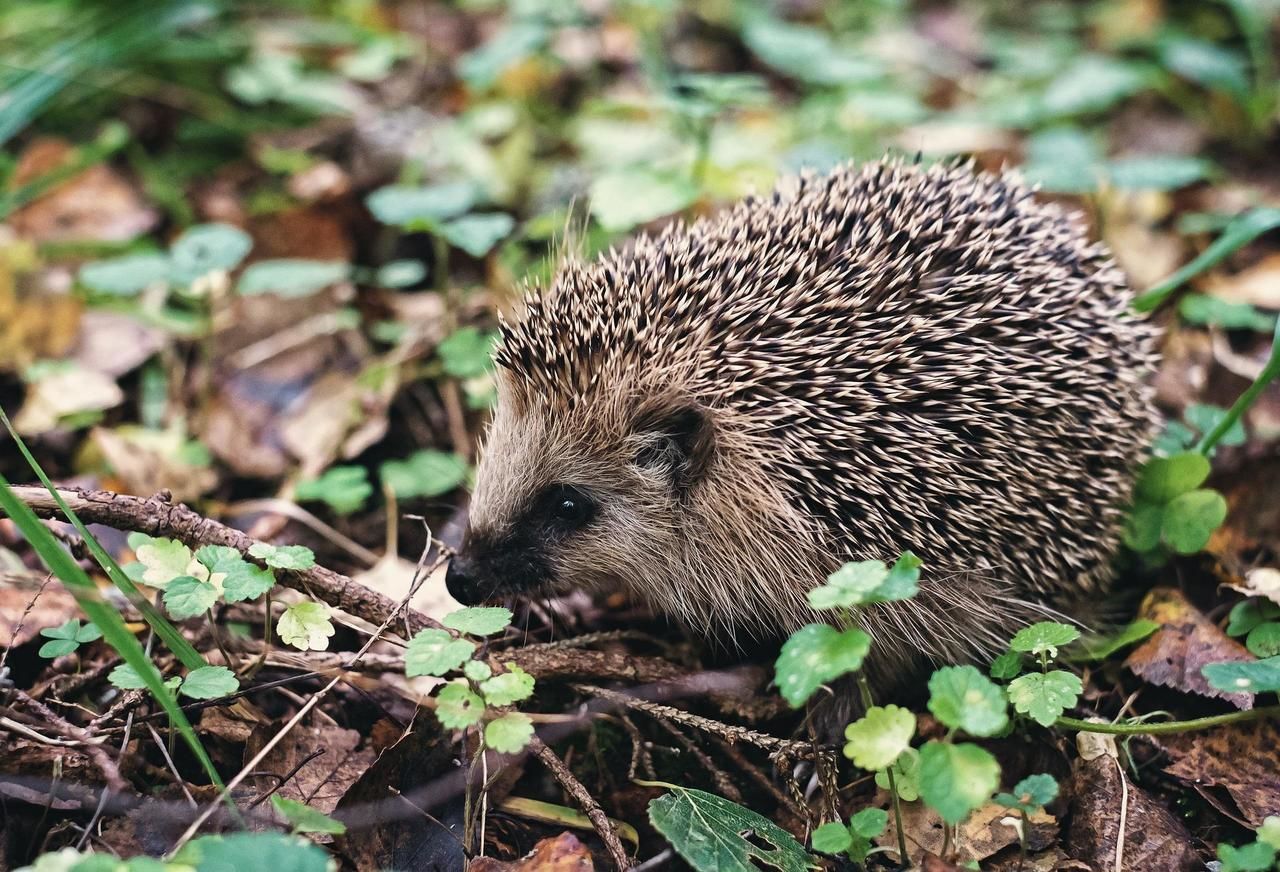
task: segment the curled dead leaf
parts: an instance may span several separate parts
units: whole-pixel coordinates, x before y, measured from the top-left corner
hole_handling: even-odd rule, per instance
[[[1280,729],[1273,720],[1233,725],[1200,732],[1165,737],[1161,743],[1173,759],[1166,772],[1192,785],[1207,796],[1206,788],[1216,786],[1227,790],[1243,818],[1243,823],[1254,829],[1258,828],[1267,816],[1280,813],[1280,757],[1275,753],[1280,744]]]

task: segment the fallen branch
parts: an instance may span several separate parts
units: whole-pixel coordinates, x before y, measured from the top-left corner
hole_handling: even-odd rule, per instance
[[[609,853],[617,869],[624,872],[632,866],[615,827],[599,804],[550,747],[536,736],[530,739],[529,747],[533,753],[550,771],[560,785],[579,805],[590,820]]]
[[[247,553],[255,541],[245,533],[203,516],[180,503],[175,504],[166,490],[149,498],[96,490],[59,490],[60,495],[85,524],[98,524],[121,530],[139,532],[152,536],[175,539],[194,549],[204,545],[222,545],[236,548],[247,560],[262,563]],[[276,571],[279,584],[317,598],[337,609],[377,625],[396,610],[396,602],[344,575],[319,566],[300,571]],[[61,510],[49,492],[40,486],[14,486],[13,492],[41,518],[61,519]],[[425,628],[440,626],[436,621],[416,610],[406,609],[403,616],[410,634]]]

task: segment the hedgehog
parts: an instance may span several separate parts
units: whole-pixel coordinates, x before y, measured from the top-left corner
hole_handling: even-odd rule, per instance
[[[447,571],[447,588],[463,604],[572,590],[621,590],[700,635],[731,643],[776,638],[823,617],[812,610],[805,594],[848,560],[891,560],[908,549],[925,561],[918,596],[861,610],[856,618],[875,640],[866,669],[877,684],[906,682],[931,663],[974,662],[1004,650],[1013,631],[1037,620],[1075,618],[1106,595],[1133,479],[1156,423],[1146,376],[1152,365],[1154,328],[1130,312],[1126,280],[1101,244],[1091,244],[1071,213],[1041,200],[1012,173],[979,172],[971,165],[885,160],[786,179],[772,192],[687,224],[678,222],[591,262],[569,257],[545,292],[533,291],[501,328],[495,359],[498,400],[482,448],[463,542]]]

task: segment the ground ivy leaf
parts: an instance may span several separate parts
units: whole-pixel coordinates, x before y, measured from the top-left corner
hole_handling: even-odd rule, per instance
[[[1006,651],[992,661],[988,670],[991,677],[1001,680],[1008,680],[1017,676],[1022,670],[1022,654],[1015,651]]]
[[[1213,489],[1199,489],[1177,496],[1166,505],[1162,515],[1161,538],[1178,554],[1194,554],[1203,549],[1213,533],[1224,522],[1227,512],[1226,498]]]
[[[318,478],[299,482],[295,490],[295,497],[301,501],[323,501],[338,515],[347,515],[362,508],[373,492],[373,487],[368,480],[368,470],[359,466],[334,466]]]
[[[945,821],[952,824],[959,823],[972,811],[986,802],[999,785],[1000,766],[991,754],[979,746],[967,743],[953,744],[930,741],[921,750],[920,779],[920,792],[926,803],[940,814]]]
[[[416,497],[435,497],[448,493],[458,487],[465,480],[468,468],[465,460],[458,455],[427,449],[415,453],[405,460],[388,460],[380,466],[380,474],[384,484],[392,488],[401,500]]]
[[[450,729],[461,729],[477,723],[484,714],[485,702],[464,684],[453,683],[443,686],[436,698],[436,716],[442,725]]]
[[[864,716],[847,727],[845,731],[846,744],[843,753],[858,767],[869,770],[879,770],[890,766],[909,745],[916,726],[915,716],[908,710],[895,705],[870,707]]]
[[[849,826],[850,832],[868,839],[875,838],[882,834],[888,825],[888,812],[883,809],[869,807],[857,812],[850,819]]]
[[[101,639],[101,631],[91,622],[81,625],[78,619],[71,618],[60,626],[41,629],[40,635],[51,640],[42,645],[38,652],[40,657],[53,658],[74,652],[81,644]]]
[[[516,753],[526,747],[534,732],[532,721],[527,715],[519,712],[510,712],[489,722],[486,726],[484,732],[485,745],[492,749],[501,753]]]
[[[1056,622],[1045,621],[1033,624],[1018,631],[1009,645],[1012,650],[1036,655],[1045,654],[1051,658],[1057,658],[1058,648],[1078,639],[1080,635],[1079,630],[1072,626]]]
[[[216,699],[236,692],[239,688],[239,681],[230,669],[220,666],[206,666],[191,671],[180,686],[180,694],[196,699]]]
[[[858,629],[839,630],[826,624],[810,624],[793,633],[783,646],[775,665],[777,683],[783,697],[793,707],[801,706],[817,688],[826,682],[859,668],[870,648],[870,636]]]
[[[290,605],[281,616],[277,624],[277,633],[282,641],[301,650],[327,650],[330,638],[336,631],[330,619],[330,609],[326,604],[308,600]]]
[[[1280,656],[1275,656],[1251,662],[1227,662],[1208,664],[1201,668],[1201,673],[1215,689],[1227,692],[1240,693],[1263,693],[1280,691]]]
[[[481,682],[491,677],[492,673],[491,667],[483,661],[479,660],[469,660],[464,664],[463,671],[464,675],[472,681]]]
[[[485,636],[497,633],[509,626],[513,616],[512,610],[502,607],[468,607],[446,614],[442,620],[443,625],[448,628],[472,635]]]
[[[812,849],[822,853],[837,854],[844,852],[852,845],[853,837],[848,827],[837,821],[824,824],[814,830],[811,836]]]
[[[299,571],[309,569],[315,566],[315,556],[311,549],[304,546],[295,545],[278,546],[256,541],[249,549],[249,554],[262,560],[272,567],[292,571]]]
[[[141,579],[146,585],[162,589],[173,579],[188,575],[187,568],[192,558],[192,552],[183,543],[170,539],[150,539],[147,543],[135,548],[137,560],[147,568]]]
[[[1066,710],[1074,705],[1083,689],[1080,679],[1072,673],[1062,670],[1054,670],[1047,673],[1032,673],[1021,676],[1010,683],[1008,690],[1009,698],[1018,712],[1028,715],[1043,726],[1051,726]]]
[[[426,675],[441,676],[458,667],[471,657],[476,648],[475,644],[468,640],[455,638],[445,630],[436,628],[429,628],[421,631],[411,639],[405,653],[406,677],[412,677]]]
[[[1058,795],[1059,785],[1051,775],[1041,773],[1028,776],[1020,781],[1014,788],[1012,793],[998,793],[994,800],[1003,806],[1021,811],[1030,815],[1052,802]]]
[[[137,690],[146,689],[146,684],[134,668],[128,664],[122,663],[111,670],[108,676],[108,681],[114,686],[123,690]]]
[[[758,872],[761,863],[786,872],[803,872],[811,866],[810,856],[791,834],[757,813],[713,794],[689,788],[674,788],[671,792],[653,799],[648,806],[649,818],[654,827],[693,869],[720,872]]]
[[[173,618],[180,620],[198,616],[209,610],[217,602],[218,593],[214,585],[206,581],[202,581],[188,575],[172,579],[165,587],[163,597],[165,607]]]
[[[1221,863],[1220,872],[1266,872],[1274,868],[1277,850],[1267,843],[1257,841],[1238,847],[1222,843],[1218,847],[1217,855]]]
[[[271,800],[274,809],[290,826],[295,833],[321,833],[333,835],[339,835],[346,832],[345,824],[304,803],[273,793]]]
[[[904,551],[873,595],[872,602],[892,602],[913,598],[918,592],[918,584],[922,560],[910,551]]]
[[[975,736],[992,736],[1004,730],[1008,723],[1007,704],[1004,690],[990,680],[974,667],[966,665],[946,667],[935,671],[929,682],[930,698],[928,704],[930,711],[946,726],[964,731]]]
[[[515,664],[505,664],[508,671],[481,682],[480,689],[487,704],[494,706],[505,706],[526,699],[533,693],[535,684],[534,678]]]
[[[327,872],[330,867],[329,855],[321,848],[301,837],[275,832],[241,832],[195,839],[182,849],[175,858],[180,868],[207,870],[223,870],[256,869],[278,872]]]
[[[181,284],[190,284],[216,270],[230,271],[238,265],[252,248],[252,239],[248,234],[236,227],[226,224],[213,223],[190,227],[171,246],[170,253],[173,280]]]
[[[225,571],[222,581],[224,596],[227,602],[236,602],[253,600],[269,591],[277,583],[274,574],[269,570],[255,565],[244,560],[240,560]]]

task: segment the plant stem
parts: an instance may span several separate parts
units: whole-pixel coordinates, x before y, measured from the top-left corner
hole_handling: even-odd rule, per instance
[[[1240,711],[1188,720],[1150,724],[1136,723],[1094,723],[1070,717],[1059,717],[1055,723],[1055,727],[1079,731],[1118,735],[1163,735],[1190,732],[1227,724],[1247,722],[1272,717],[1280,717],[1280,704],[1246,711]]]
[[[1221,439],[1252,405],[1270,382],[1280,375],[1280,323],[1277,323],[1270,356],[1262,371],[1253,382],[1240,396],[1214,428],[1205,435],[1196,447],[1197,451],[1207,456]]]
[[[908,868],[910,864],[906,846],[904,826],[902,816],[900,799],[896,785],[896,780],[892,764],[885,769],[892,798],[898,847],[900,856],[899,865],[903,868]]]

